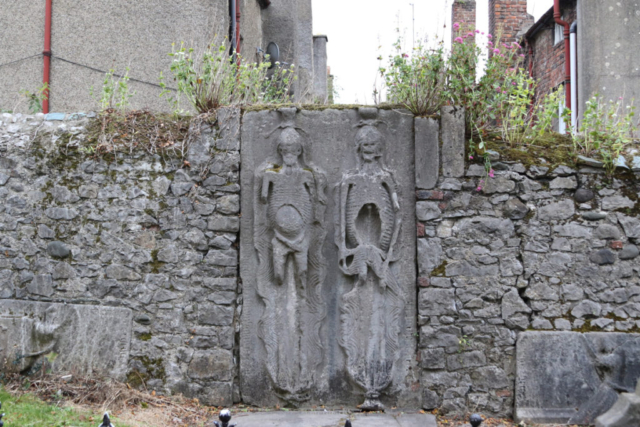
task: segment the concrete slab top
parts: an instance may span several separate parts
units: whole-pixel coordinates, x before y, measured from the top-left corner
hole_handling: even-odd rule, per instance
[[[343,427],[347,419],[351,420],[353,427],[436,427],[436,421],[434,415],[417,413],[409,414],[403,413],[381,414],[366,414],[362,413],[354,414],[345,412],[321,411],[279,411],[275,412],[234,413],[231,423],[237,423],[238,427]]]

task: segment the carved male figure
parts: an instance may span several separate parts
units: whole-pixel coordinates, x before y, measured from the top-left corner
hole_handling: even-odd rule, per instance
[[[267,370],[279,397],[294,404],[308,399],[315,369],[322,360],[322,344],[319,333],[321,323],[326,314],[321,288],[324,277],[324,264],[322,254],[322,244],[324,240],[325,174],[306,160],[302,135],[292,126],[285,126],[277,140],[277,158],[266,161],[256,170],[255,243],[259,261],[257,275],[257,291],[265,307],[259,323],[259,335],[265,346]]]

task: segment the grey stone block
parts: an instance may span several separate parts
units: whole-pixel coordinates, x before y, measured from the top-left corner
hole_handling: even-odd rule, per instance
[[[47,253],[51,256],[55,258],[66,258],[70,256],[71,252],[67,246],[63,242],[57,241],[52,241],[47,246]],[[47,236],[50,235],[48,227],[45,230],[44,226],[42,229],[42,233]]]
[[[616,402],[617,394],[614,389],[633,391],[640,374],[640,359],[636,356],[640,350],[640,334],[610,333],[537,332],[525,332],[520,334],[516,347],[516,383],[515,420],[530,423],[545,423],[592,424],[597,416],[607,411]]]
[[[438,288],[434,289],[421,289],[419,293],[418,309],[421,316],[455,315],[457,312],[455,302],[455,289],[443,289]]]
[[[592,190],[584,188],[580,188],[575,192],[574,197],[577,203],[584,203],[589,201],[593,199],[595,196],[594,192]]]
[[[628,217],[622,214],[618,214],[618,221],[622,226],[627,238],[640,239],[640,219],[633,217]]]
[[[415,145],[415,159],[416,187],[420,189],[431,189],[435,187],[437,183],[440,171],[440,149],[439,120],[428,118],[414,118]]]
[[[0,368],[6,372],[20,372],[36,365],[49,353],[54,352],[58,355],[51,364],[53,372],[58,373],[74,372],[82,375],[103,374],[122,381],[126,375],[131,337],[132,313],[130,309],[101,306],[31,302],[12,300],[0,300]],[[16,358],[20,355],[32,355],[27,357]]]
[[[418,220],[423,221],[429,221],[435,219],[437,219],[441,216],[442,212],[437,202],[420,201],[416,203],[416,216]]]
[[[233,358],[231,351],[220,349],[196,351],[193,356],[189,365],[188,374],[190,378],[198,380],[203,380],[207,379],[219,381],[228,381],[232,379]]]
[[[640,425],[640,382],[639,380],[635,393],[621,393],[613,407],[608,411],[597,418],[595,425],[597,427],[630,427]]]
[[[575,208],[574,203],[570,200],[563,200],[563,201],[551,203],[540,208],[538,212],[538,219],[542,221],[546,221],[568,219],[572,217],[575,213]]]
[[[640,251],[637,246],[632,244],[628,244],[623,247],[623,248],[618,254],[619,259],[624,260],[629,260],[634,259],[640,255]]]
[[[465,157],[465,113],[464,108],[446,106],[442,108],[441,115],[442,145],[442,173],[444,177],[461,177],[464,175]]]

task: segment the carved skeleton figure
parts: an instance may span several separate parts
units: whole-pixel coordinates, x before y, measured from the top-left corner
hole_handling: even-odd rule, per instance
[[[339,225],[336,229],[336,240],[339,250],[339,267],[345,275],[353,277],[351,290],[342,296],[340,343],[347,355],[347,368],[350,378],[365,391],[365,401],[361,408],[375,410],[383,408],[379,398],[382,391],[391,385],[393,366],[399,355],[398,338],[400,331],[401,313],[404,306],[404,295],[390,265],[399,258],[394,251],[401,225],[401,217],[396,184],[393,174],[383,165],[383,136],[372,124],[366,124],[356,133],[356,146],[358,158],[358,169],[345,173],[338,187],[336,204],[339,208]]]
[[[266,161],[256,171],[255,192],[256,196],[255,241],[259,262],[257,274],[257,291],[265,306],[259,325],[259,335],[264,344],[267,355],[266,365],[275,389],[282,399],[294,404],[308,399],[315,369],[322,362],[323,350],[319,332],[321,323],[326,314],[321,291],[325,267],[322,255],[322,244],[325,235],[324,220],[326,179],[323,172],[306,161],[302,137],[294,127],[288,126],[282,130],[277,143],[278,158]]]

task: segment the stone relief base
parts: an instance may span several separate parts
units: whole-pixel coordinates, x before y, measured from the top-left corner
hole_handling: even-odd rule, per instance
[[[104,375],[121,380],[126,377],[131,337],[132,321],[132,310],[124,308],[99,306],[20,301],[16,300],[0,300],[0,370],[7,372],[27,372],[42,365],[44,357],[55,353],[55,358],[49,358],[53,372],[75,373],[81,375]]]
[[[238,413],[233,415],[232,422],[237,422],[239,426],[248,427],[344,427],[346,420],[350,420],[353,427],[433,427],[437,427],[435,416],[430,414],[408,413],[397,414],[393,411],[389,414],[352,414],[329,411],[329,412],[302,411],[298,412],[272,412]]]

